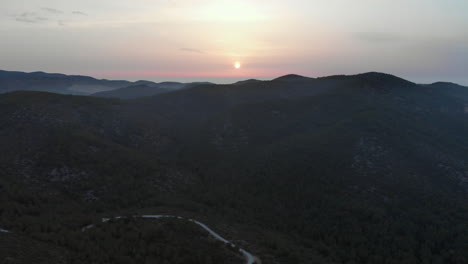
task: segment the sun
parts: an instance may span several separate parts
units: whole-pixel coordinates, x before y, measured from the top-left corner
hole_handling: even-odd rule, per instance
[[[236,69],[240,69],[241,67],[241,63],[237,61],[234,63],[234,68]]]

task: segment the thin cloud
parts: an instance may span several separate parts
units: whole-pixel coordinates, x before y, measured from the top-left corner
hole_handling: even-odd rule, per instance
[[[60,20],[56,22],[58,23],[57,24],[60,26],[65,26],[67,25],[63,22],[65,21]]]
[[[88,14],[84,12],[78,11],[74,11],[71,13],[75,15],[88,16]]]
[[[197,49],[189,48],[180,48],[180,51],[195,53],[201,54],[205,54],[206,53],[202,51]]]
[[[18,17],[14,19],[19,22],[32,23],[37,23],[38,21],[26,18]]]
[[[40,16],[33,12],[23,12],[23,13],[13,16],[16,21],[26,23],[38,23],[49,20],[48,19],[48,18]]]
[[[50,13],[56,14],[60,14],[64,13],[63,11],[53,8],[48,7],[44,7],[41,9]]]

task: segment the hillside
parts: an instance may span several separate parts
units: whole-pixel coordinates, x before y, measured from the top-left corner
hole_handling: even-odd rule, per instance
[[[133,82],[125,81],[103,80],[99,80],[91,77],[74,75],[55,74],[40,72],[34,72],[30,73],[9,71],[4,71],[0,70],[0,93],[16,91],[37,91],[52,92],[62,94],[76,94],[87,95],[98,92],[106,91],[126,87],[133,85],[153,84],[152,82],[144,81]]]
[[[71,243],[81,240],[70,235],[84,226],[108,216],[163,213],[186,216],[202,220],[267,263],[465,263],[468,259],[467,245],[468,189],[468,111],[468,87],[445,83],[419,85],[391,75],[375,73],[317,78],[289,75],[270,81],[250,81],[227,85],[202,84],[189,88],[131,100],[122,100],[32,92],[17,92],[0,95],[0,167],[2,174],[0,178],[0,226],[22,235],[71,250],[70,244],[63,244],[58,237],[70,237]]]
[[[179,90],[193,87],[197,85],[206,84],[210,83],[188,83],[166,82],[162,83],[157,83],[149,85],[148,84],[126,87],[118,89],[91,94],[91,96],[100,97],[111,98],[130,99],[134,99],[139,97],[154,96],[160,94]]]
[[[31,263],[40,264],[47,264],[52,263],[63,264],[67,263],[68,253],[66,249],[62,248],[46,243],[40,241],[36,241],[27,237],[10,233],[0,232],[0,263],[11,264],[27,264]]]

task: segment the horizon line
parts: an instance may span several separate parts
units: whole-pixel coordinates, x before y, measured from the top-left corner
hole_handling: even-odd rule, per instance
[[[34,71],[8,70],[0,69],[0,71],[24,73],[31,74],[35,73],[54,74],[69,76],[75,76],[90,77],[98,80],[121,81],[136,82],[140,81],[159,82],[176,82],[174,79],[191,79],[204,80],[210,83],[209,79],[215,79],[222,80],[220,79],[241,81],[252,80],[269,81],[289,75],[297,75],[303,77],[315,79],[336,76],[353,76],[371,73],[377,73],[391,75],[405,80],[417,84],[425,85],[439,83],[451,83],[466,87],[468,87],[468,84],[463,84],[452,81],[441,80],[428,82],[416,82],[404,77],[400,77],[399,75],[390,73],[375,71],[368,71],[356,73],[338,74],[333,74],[313,77],[309,75],[305,74],[290,73],[273,75],[259,76],[247,76],[243,75],[225,76],[196,76],[192,75],[180,76],[159,76],[155,75],[151,76],[147,76],[135,77],[115,77],[96,74],[78,74],[55,72],[48,72],[40,70]],[[154,81],[145,78],[149,78],[160,79],[162,80]],[[232,84],[230,83],[220,83],[212,82],[216,84]]]

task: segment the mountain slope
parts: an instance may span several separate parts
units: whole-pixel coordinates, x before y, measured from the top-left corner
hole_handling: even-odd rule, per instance
[[[59,74],[53,74],[41,72],[34,72],[30,73],[7,71],[0,71],[0,93],[15,91],[41,91],[58,93],[63,94],[80,94],[85,95],[102,91],[106,91],[129,86],[132,85],[132,82],[124,81],[100,80],[86,76],[69,75]],[[145,83],[148,84],[153,82],[140,81],[135,84]]]
[[[91,94],[91,96],[100,97],[110,98],[133,99],[140,97],[153,96],[164,93],[190,88],[197,85],[208,84],[210,83],[188,83],[166,82],[162,83],[152,84],[146,84],[127,87],[122,88],[118,89]]]
[[[11,233],[4,233],[0,232],[0,263],[11,264],[27,264],[31,263],[44,264],[54,263],[61,264],[67,264],[68,252],[63,248],[58,247],[54,245],[34,240],[27,237],[18,235]]]
[[[101,92],[90,95],[92,96],[99,97],[112,98],[131,99],[146,96],[153,96],[162,93],[170,92],[172,90],[157,87],[153,87],[146,85],[138,85],[134,86],[126,87],[110,91]]]
[[[204,85],[133,100],[122,100],[25,92],[0,95],[0,130],[1,172],[0,226],[48,241],[54,241],[53,234],[59,230],[65,234],[109,215],[174,214],[200,219],[216,229],[257,256],[265,263],[423,263],[433,261],[444,263],[464,263],[468,258],[465,248],[468,238],[465,231],[468,212],[468,148],[468,115],[466,111],[468,88],[446,84],[418,85],[390,75],[372,73],[354,76],[338,76],[316,79],[291,76],[270,81],[252,81],[230,85]]]

